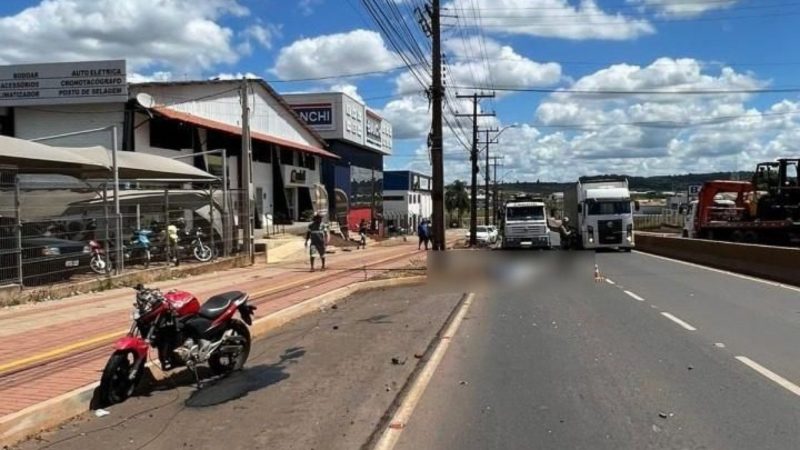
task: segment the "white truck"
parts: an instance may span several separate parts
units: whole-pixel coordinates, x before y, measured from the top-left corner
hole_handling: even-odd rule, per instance
[[[569,226],[572,231],[577,234],[577,244],[585,249],[614,248],[630,251],[634,246],[634,223],[631,198],[627,178],[581,180],[564,192],[564,216],[569,219]]]
[[[552,245],[547,221],[546,206],[541,198],[519,197],[505,203],[503,210],[502,231],[502,248],[542,248],[549,249]]]

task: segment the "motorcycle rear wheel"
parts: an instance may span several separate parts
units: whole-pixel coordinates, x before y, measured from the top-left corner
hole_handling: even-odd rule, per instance
[[[131,370],[136,362],[135,354],[130,351],[118,351],[111,355],[102,374],[99,390],[99,395],[102,406],[109,406],[123,402],[131,396],[139,383],[143,372],[141,366],[131,378]]]
[[[251,337],[248,327],[242,321],[234,319],[230,323],[226,332],[231,331],[230,335],[243,338],[244,342],[242,350],[233,356],[223,354],[218,351],[211,355],[208,361],[209,366],[212,372],[216,375],[224,375],[242,369],[248,358],[251,346]]]

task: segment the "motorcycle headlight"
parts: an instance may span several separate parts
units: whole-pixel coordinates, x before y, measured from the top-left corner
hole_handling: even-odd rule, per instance
[[[91,247],[87,245],[83,247],[83,253],[86,254],[91,253]]]
[[[57,256],[61,254],[60,248],[56,247],[44,247],[42,250],[42,255],[45,256]]]

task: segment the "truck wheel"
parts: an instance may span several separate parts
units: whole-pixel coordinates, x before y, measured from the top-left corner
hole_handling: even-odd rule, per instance
[[[731,235],[731,241],[739,243],[744,242],[744,233],[739,230],[735,230]]]

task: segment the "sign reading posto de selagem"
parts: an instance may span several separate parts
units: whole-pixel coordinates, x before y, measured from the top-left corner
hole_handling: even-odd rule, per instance
[[[0,66],[0,106],[52,105],[86,103],[123,102],[128,100],[128,94],[126,74],[126,64],[124,60],[110,60],[106,61],[97,61]]]

